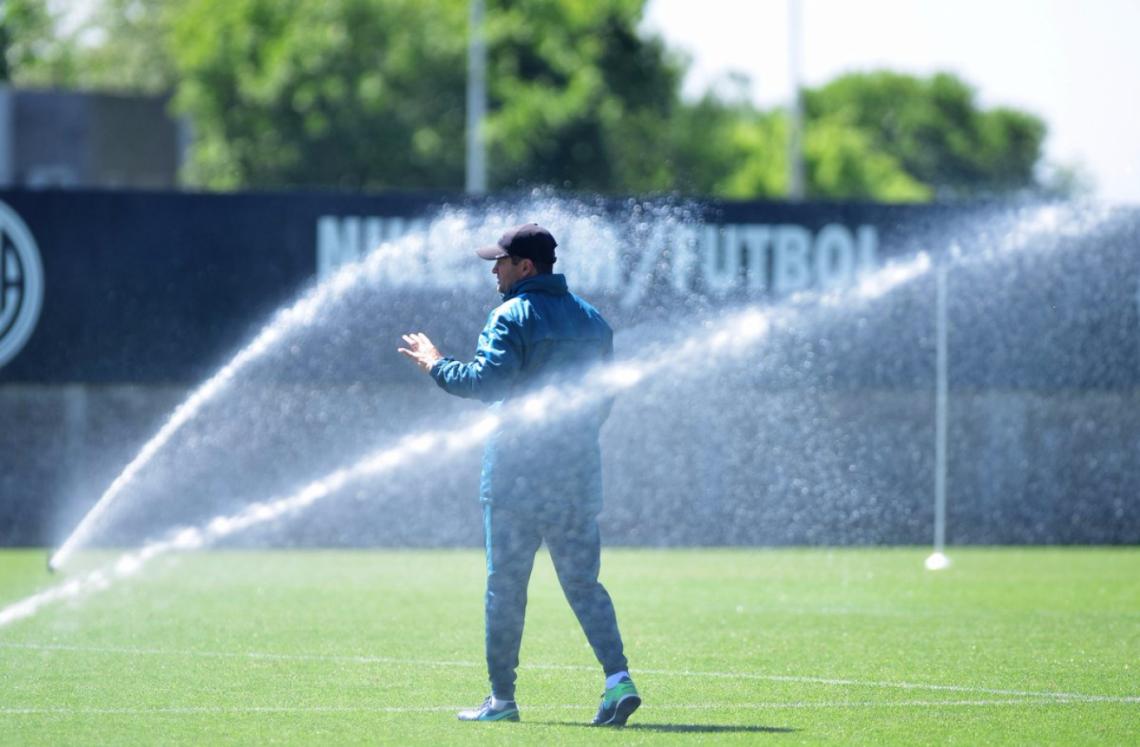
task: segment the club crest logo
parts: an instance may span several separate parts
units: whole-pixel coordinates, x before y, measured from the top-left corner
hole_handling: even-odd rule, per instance
[[[44,280],[39,250],[31,233],[22,218],[4,203],[0,201],[0,367],[4,366],[17,355],[31,336],[37,323],[43,298]]]

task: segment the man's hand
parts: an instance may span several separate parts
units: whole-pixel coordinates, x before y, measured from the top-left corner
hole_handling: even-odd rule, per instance
[[[401,336],[408,347],[404,348],[398,348],[398,351],[415,362],[424,372],[429,372],[433,365],[444,356],[442,355],[426,335],[422,333],[412,333]]]

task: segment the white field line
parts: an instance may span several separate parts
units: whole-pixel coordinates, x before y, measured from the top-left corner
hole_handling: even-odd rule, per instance
[[[1077,703],[1140,703],[1140,695],[1126,696],[1091,695],[1082,693],[1018,690],[898,681],[885,681],[753,673],[682,670],[636,669],[636,673],[654,676],[727,679],[826,685],[840,687],[855,687],[966,693]],[[319,661],[364,664],[393,664],[442,668],[446,667],[483,668],[484,662],[415,659],[361,655],[284,654],[263,652],[232,652],[112,647],[0,642],[0,648],[31,650],[128,655],[218,658],[277,661]],[[597,668],[583,665],[527,664],[525,668],[548,671],[582,671],[595,672]]]
[[[247,714],[338,713],[372,712],[377,713],[404,713],[456,711],[471,707],[466,706],[389,707],[377,706],[251,706],[247,707],[207,706],[179,706],[144,708],[123,708],[51,707],[35,708],[5,707],[0,709],[0,715],[54,715],[67,716],[100,715],[195,714]]]
[[[874,681],[804,676],[774,675],[747,673],[731,673],[640,669],[636,671],[648,674],[673,676],[742,679],[755,679],[776,682],[802,683],[854,687],[886,688],[984,694],[1028,698],[1051,698],[1063,701],[1082,702],[1103,702],[1140,703],[1140,695],[1130,696],[1108,696],[1061,692],[1000,689],[960,685],[947,685],[898,681]]]
[[[320,713],[421,713],[454,712],[471,707],[465,705],[389,707],[367,705],[353,706],[250,706],[246,707],[206,706],[159,706],[150,708],[40,707],[0,707],[0,715],[56,715],[60,716],[117,715],[273,714]],[[1073,703],[1074,701],[1051,699],[993,699],[985,700],[837,701],[757,702],[747,703],[691,704],[668,704],[650,703],[652,709],[658,711],[689,711],[739,709],[760,710],[829,708],[958,707],[1017,706],[1044,706]],[[559,705],[521,705],[523,713],[535,711],[578,711],[593,710],[592,704],[579,704]]]

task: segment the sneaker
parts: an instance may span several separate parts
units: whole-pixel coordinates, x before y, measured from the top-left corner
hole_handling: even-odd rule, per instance
[[[492,699],[489,695],[480,707],[473,709],[458,712],[458,719],[462,721],[519,721],[519,711],[514,701],[508,701],[502,709],[496,709],[492,707]]]
[[[631,679],[625,677],[613,687],[606,689],[602,696],[602,700],[592,724],[596,726],[624,726],[628,718],[641,704],[641,700]]]

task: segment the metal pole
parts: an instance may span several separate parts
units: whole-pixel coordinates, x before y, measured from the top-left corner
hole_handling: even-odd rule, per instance
[[[486,49],[484,31],[484,0],[469,0],[469,31],[466,134],[466,192],[473,194],[486,193],[487,185],[483,125],[486,109]]]
[[[800,77],[801,31],[800,0],[788,0],[788,25],[789,71],[792,89],[789,122],[788,162],[789,166],[789,198],[793,200],[802,200],[805,195],[805,182],[802,141],[803,115]]]
[[[12,162],[13,149],[12,144],[13,137],[12,118],[13,96],[11,88],[5,83],[0,83],[0,187],[8,187],[13,186],[15,171]]]
[[[945,553],[947,460],[948,378],[948,353],[947,272],[945,265],[938,265],[936,272],[936,375],[935,456],[934,537],[933,553],[926,559],[926,567],[931,570],[940,570],[950,565]]]

